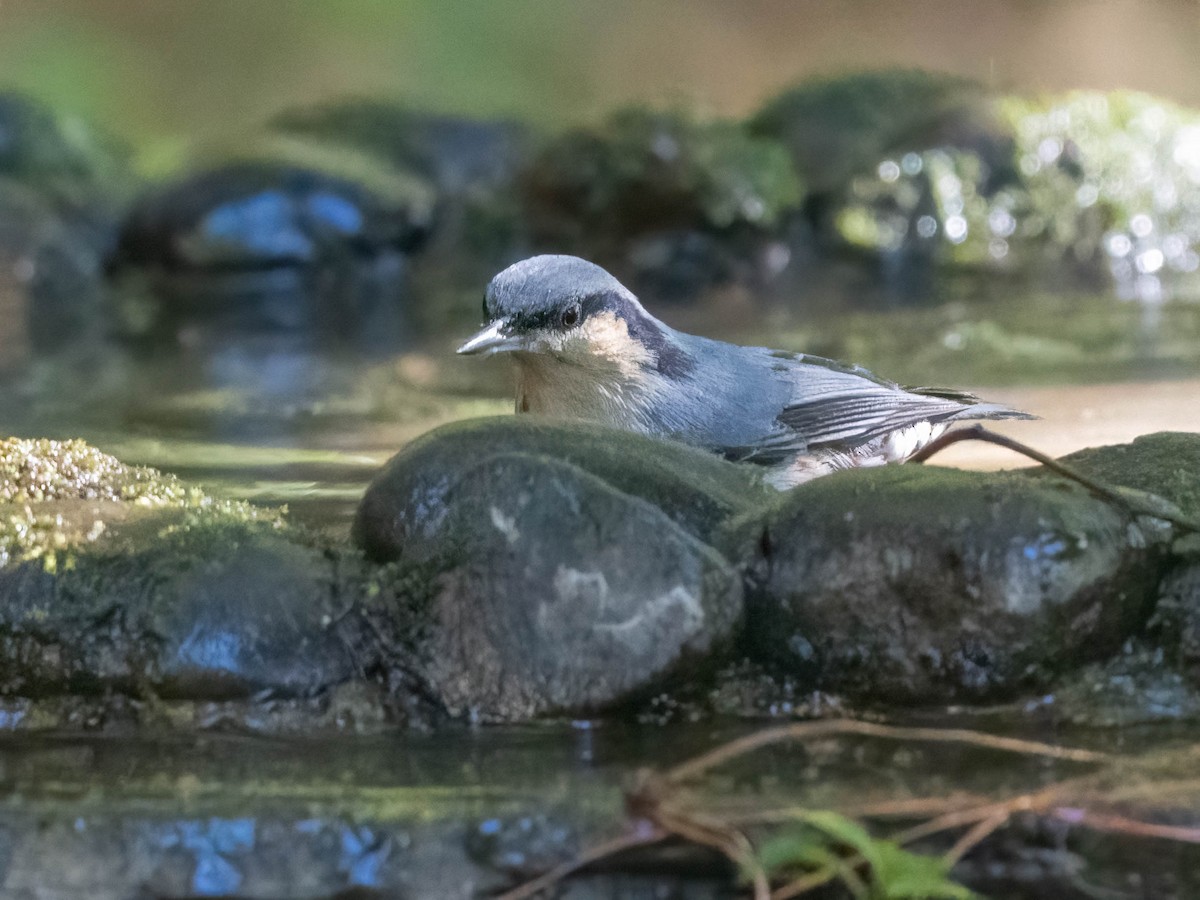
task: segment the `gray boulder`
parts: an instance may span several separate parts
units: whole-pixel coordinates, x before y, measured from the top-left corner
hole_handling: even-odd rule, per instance
[[[429,587],[419,615],[425,627],[397,640],[399,659],[413,658],[423,681],[448,709],[487,720],[517,720],[550,713],[586,713],[663,689],[681,677],[703,673],[729,641],[742,613],[742,580],[736,568],[704,539],[717,538],[727,517],[764,493],[742,469],[684,448],[607,430],[511,419],[463,423],[439,430],[398,455],[369,489],[356,520],[355,536],[373,558],[392,560],[402,572],[419,568]],[[412,621],[412,579],[396,594],[397,620]]]
[[[1075,485],[1056,479],[906,466],[835,474],[798,488],[767,518],[763,584],[748,606],[747,634],[756,652],[821,687],[876,701],[928,702],[959,698],[986,699],[1044,687],[1055,674],[1114,653],[1150,616],[1171,530],[1160,519],[1135,519]]]

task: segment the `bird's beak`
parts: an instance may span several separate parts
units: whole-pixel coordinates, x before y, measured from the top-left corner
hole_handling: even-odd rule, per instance
[[[513,351],[523,349],[525,342],[520,336],[506,334],[508,323],[506,319],[497,319],[468,340],[457,349],[457,353],[463,355],[488,354]]]

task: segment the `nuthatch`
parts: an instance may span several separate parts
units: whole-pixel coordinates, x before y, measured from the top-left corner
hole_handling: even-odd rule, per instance
[[[953,389],[902,388],[861,368],[805,354],[739,346],[675,331],[649,314],[630,291],[602,268],[577,257],[545,255],[524,260],[500,272],[488,285],[484,300],[485,327],[457,350],[461,354],[510,352],[517,365],[516,411],[585,420],[705,448],[731,459],[764,465],[768,482],[781,490],[838,469],[904,461],[947,429],[952,421],[1033,417]]]

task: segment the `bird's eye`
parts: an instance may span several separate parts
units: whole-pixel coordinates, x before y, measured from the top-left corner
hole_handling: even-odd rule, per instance
[[[565,327],[572,327],[578,322],[580,315],[580,309],[578,305],[573,305],[564,310],[561,316],[561,324]]]

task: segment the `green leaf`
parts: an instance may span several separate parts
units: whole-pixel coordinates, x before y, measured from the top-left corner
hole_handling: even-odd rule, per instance
[[[877,850],[879,843],[860,825],[850,818],[829,810],[816,810],[803,813],[800,818],[804,823],[821,832],[835,844],[850,848],[860,854],[867,862],[872,870],[878,870],[880,866]]]
[[[796,828],[781,833],[764,842],[757,852],[758,861],[765,871],[771,874],[799,869],[808,870],[836,866],[841,862],[821,833],[808,828]]]
[[[976,895],[965,887],[949,879],[949,866],[940,858],[911,853],[891,841],[875,841],[875,850],[878,863],[874,868],[874,888],[872,896],[878,900],[972,900]]]

